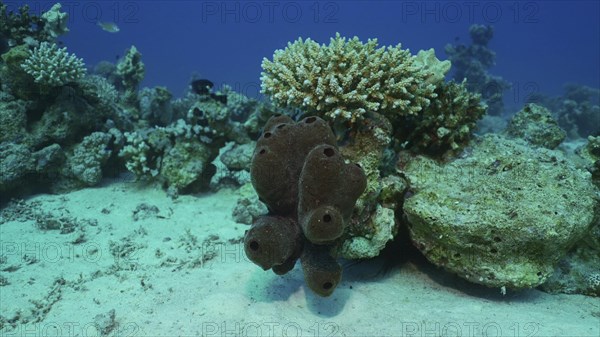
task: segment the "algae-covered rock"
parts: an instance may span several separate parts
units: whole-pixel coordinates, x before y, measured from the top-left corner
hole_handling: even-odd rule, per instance
[[[363,224],[364,227],[373,228],[373,232],[365,235],[354,235],[343,241],[335,248],[335,255],[348,259],[363,259],[372,258],[378,256],[388,242],[392,240],[396,234],[397,228],[395,221],[393,209],[383,207],[379,204],[376,210],[369,220],[369,223]]]
[[[255,145],[254,141],[249,143],[243,144],[238,145],[234,144],[226,151],[221,155],[221,160],[229,169],[238,170],[249,170],[251,165],[251,161]]]
[[[583,162],[583,166],[592,174],[592,178],[595,185],[600,189],[600,136],[588,136],[588,140],[586,145],[576,151],[578,155]]]
[[[127,51],[125,56],[118,62],[116,69],[116,74],[120,81],[120,89],[124,89],[123,101],[130,104],[137,104],[138,97],[137,96],[137,89],[145,75],[145,65],[142,61],[142,54],[138,51],[136,47],[132,45]]]
[[[560,128],[557,122],[553,117],[550,111],[542,106],[532,103],[527,105],[512,118],[505,132],[512,137],[522,138],[533,145],[545,147],[551,149],[556,148],[566,137],[566,132]]]
[[[56,38],[68,32],[67,24],[69,21],[69,15],[65,12],[61,12],[62,7],[60,3],[55,3],[51,8],[51,9],[41,15],[41,19],[44,21],[43,30],[47,35],[53,38]]]
[[[268,210],[264,203],[260,201],[250,182],[245,184],[236,191],[240,196],[232,212],[233,219],[238,223],[250,225],[261,216],[267,214]]]
[[[0,192],[4,192],[13,188],[23,180],[29,174],[33,173],[35,170],[35,161],[31,153],[27,147],[21,144],[17,144],[5,142],[6,143],[0,143]]]
[[[212,150],[209,149],[207,145],[195,140],[191,140],[187,142],[178,142],[164,154],[160,171],[161,176],[165,179],[166,184],[180,190],[187,188],[194,183],[199,184],[204,184],[208,182],[203,179],[203,174],[206,174],[207,168],[213,155]]]
[[[554,293],[584,294],[591,296],[600,296],[600,211],[597,215],[595,226],[593,225],[589,233],[576,243],[574,248],[558,263],[554,273],[541,287],[544,291]],[[587,170],[592,174],[592,178],[595,185],[600,189],[600,137],[589,136],[587,144],[577,149],[576,152],[577,156],[573,158],[583,168]]]
[[[552,293],[582,294],[590,296],[600,296],[600,221],[597,221],[589,233],[581,240],[575,246],[558,264],[554,272],[541,287],[544,291]]]
[[[216,168],[215,175],[211,178],[210,187],[215,190],[227,186],[239,187],[249,182],[250,180],[250,175],[249,171],[254,150],[255,142],[251,142],[244,144],[237,144],[233,142],[229,142],[224,147],[220,149],[220,155],[212,163]]]
[[[144,88],[138,93],[139,101],[140,117],[150,125],[156,125],[165,126],[172,122],[173,116],[173,110],[170,102],[173,96],[165,87],[158,86],[153,88]]]
[[[12,142],[24,137],[27,119],[26,112],[26,105],[25,101],[10,99],[4,100],[0,100],[0,124],[2,127],[2,132],[0,132],[0,143],[7,141]]]
[[[109,144],[113,137],[109,133],[95,132],[84,138],[82,142],[74,147],[73,154],[68,158],[66,168],[66,176],[72,176],[80,185],[87,186],[93,186],[100,182],[102,175],[102,167],[108,160],[112,153]]]
[[[392,240],[397,231],[397,227],[394,217],[395,210],[398,204],[390,199],[400,200],[396,195],[405,189],[405,183],[395,176],[382,177],[382,169],[385,164],[385,150],[392,140],[392,126],[387,118],[377,113],[371,113],[371,117],[364,121],[363,127],[353,132],[351,141],[340,148],[344,156],[357,163],[363,168],[367,179],[367,186],[365,191],[358,199],[355,207],[353,216],[344,235],[334,249],[334,254],[347,259],[356,259],[371,258],[378,255],[388,241]]]
[[[472,149],[463,157],[445,165],[441,165],[424,157],[417,157],[403,166],[403,172],[409,181],[413,195],[405,200],[404,211],[409,222],[409,230],[414,244],[430,261],[470,281],[493,287],[522,288],[534,287],[544,282],[553,271],[555,265],[577,241],[588,232],[598,209],[598,194],[591,182],[591,173],[575,168],[560,152],[541,148],[532,148],[521,140],[510,140],[498,135],[489,134],[473,144]]]

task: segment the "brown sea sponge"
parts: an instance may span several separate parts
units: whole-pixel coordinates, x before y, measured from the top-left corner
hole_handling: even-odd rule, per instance
[[[275,116],[268,121],[255,149],[251,167],[251,181],[260,199],[266,204],[270,214],[258,218],[244,236],[245,251],[250,260],[266,270],[271,269],[277,274],[285,274],[293,268],[297,259],[301,258],[306,282],[313,291],[322,296],[330,296],[341,279],[342,268],[329,252],[334,241],[342,235],[354,208],[355,202],[366,188],[366,177],[360,165],[346,163],[338,150],[333,132],[323,119],[316,117],[308,117],[296,123],[288,116]]]

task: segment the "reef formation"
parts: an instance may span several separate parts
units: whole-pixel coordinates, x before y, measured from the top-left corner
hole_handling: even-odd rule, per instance
[[[337,33],[326,45],[301,37],[263,60],[262,90],[271,100],[263,103],[205,79],[192,78],[187,94],[178,99],[165,87],[141,88],[146,71],[141,50],[131,45],[119,60],[91,65],[60,45],[57,38],[67,31],[68,16],[58,4],[40,16],[30,14],[27,5],[13,13],[0,3],[0,191],[4,202],[36,192],[62,192],[100,184],[101,179],[129,172],[133,178],[159,184],[172,196],[242,186],[234,218],[252,225],[245,237],[245,251],[258,266],[282,274],[291,270],[299,258],[308,286],[320,295],[329,296],[340,282],[342,270],[336,259],[366,259],[378,256],[391,241],[405,239],[434,264],[473,282],[505,289],[522,289],[540,285],[547,291],[598,295],[599,218],[600,154],[598,89],[569,85],[563,98],[534,97],[495,135],[482,136],[476,125],[485,114],[502,115],[501,95],[509,83],[486,72],[496,60],[488,44],[494,33],[490,26],[471,26],[472,44],[446,47],[450,60],[439,60],[432,48],[413,53],[399,45],[381,47],[376,39],[346,38]],[[565,142],[578,138],[578,148]],[[451,73],[457,81],[444,80]],[[272,118],[275,110],[283,114]]]

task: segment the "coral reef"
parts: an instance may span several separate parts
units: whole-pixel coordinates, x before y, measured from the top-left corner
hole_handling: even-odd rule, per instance
[[[50,34],[61,34],[61,27],[55,19],[60,17],[65,18],[66,13],[59,13],[60,5],[53,7],[54,11],[46,16],[40,17],[30,13],[30,7],[26,4],[20,7],[18,13],[8,11],[8,7],[5,3],[0,3],[0,36],[5,38],[9,47],[13,47],[18,45],[25,44],[33,46],[42,41],[52,41],[54,37]],[[48,24],[48,28],[44,27]]]
[[[344,234],[334,245],[333,254],[344,258],[355,259],[371,258],[377,256],[386,243],[391,240],[397,231],[397,226],[394,214],[400,204],[395,200],[390,200],[387,196],[394,195],[406,187],[402,184],[389,183],[397,178],[385,166],[388,160],[393,159],[386,156],[386,150],[392,141],[392,125],[384,116],[373,112],[371,117],[365,120],[363,125],[352,133],[350,140],[341,144],[340,150],[345,157],[361,166],[367,178],[367,185],[365,191],[356,202],[355,215]]]
[[[56,45],[55,38],[67,31],[67,14],[60,12],[60,5],[56,5],[38,18],[29,14],[27,6],[22,7],[19,13],[8,13],[0,11],[1,16],[7,20],[0,24],[1,29],[12,32],[9,41],[10,49],[2,54],[0,65],[1,80],[0,93],[0,120],[3,126],[0,141],[3,150],[0,159],[0,165],[9,170],[0,183],[4,197],[22,196],[32,192],[49,191],[58,192],[96,184],[105,173],[119,170],[107,166],[117,166],[116,153],[121,145],[120,131],[113,127],[117,125],[125,131],[130,123],[123,121],[116,88],[105,79],[96,75],[87,75],[85,65],[82,60]]]
[[[143,79],[145,74],[145,65],[142,61],[142,55],[133,44],[126,52],[125,56],[119,61],[116,67],[116,74],[118,77],[120,88],[124,90],[124,96],[123,101],[130,104],[136,104],[138,99],[137,94],[137,90],[139,85]]]
[[[29,149],[25,146],[7,142],[0,144],[0,191],[4,192],[13,188],[26,178],[30,173],[34,172],[35,168],[35,161]]]
[[[543,106],[549,109],[558,120],[559,125],[567,132],[567,136],[571,139],[585,138],[589,136],[596,136],[600,135],[600,89],[574,84],[566,84],[564,87],[565,92],[563,96],[555,97],[551,97],[541,94],[532,95],[529,99],[529,101]]]
[[[352,137],[351,133],[369,123],[368,120],[385,118],[392,124],[395,147],[411,147],[418,152],[426,152],[442,156],[456,152],[468,142],[476,121],[484,115],[487,107],[479,102],[481,96],[468,92],[466,82],[456,83],[444,83],[444,78],[450,67],[450,62],[437,60],[433,48],[414,55],[398,46],[378,47],[376,38],[363,43],[356,37],[348,40],[337,34],[328,45],[321,45],[310,39],[294,41],[283,50],[275,51],[272,61],[264,59],[262,64],[263,72],[261,78],[263,92],[270,96],[274,103],[283,109],[297,108],[305,115],[315,114],[331,123],[339,138]]]
[[[237,189],[237,193],[241,195],[237,202],[237,203],[232,212],[232,216],[236,222],[248,225],[250,225],[260,217],[268,212],[267,207],[259,199],[254,190],[251,183],[249,182]]]
[[[578,242],[574,248],[559,262],[553,274],[541,286],[542,290],[552,293],[583,294],[590,296],[600,297],[600,272],[598,268],[600,264],[600,221],[597,221],[595,225],[587,236]]]
[[[66,48],[58,48],[57,44],[52,44],[47,42],[43,42],[29,54],[29,56],[21,65],[24,71],[33,77],[35,82],[43,86],[52,87],[61,86],[69,83],[78,81],[85,75],[86,71],[85,66],[82,59],[77,58],[75,55],[67,53]]]
[[[98,132],[94,132],[84,138],[81,143],[77,144],[68,156],[66,166],[63,175],[67,177],[71,177],[77,182],[73,183],[76,187],[90,186],[94,186],[99,183],[103,176],[103,169],[114,151],[115,143],[119,144],[122,138],[122,134],[116,129],[112,129],[110,133]]]
[[[27,145],[8,142],[2,142],[0,145],[0,191],[3,195],[1,202],[6,202],[12,196],[17,193],[24,194],[35,192],[41,190],[40,186],[48,182],[44,180],[57,175],[64,160],[64,152],[58,144],[51,145],[34,152]]]
[[[249,167],[246,163],[245,169],[233,167],[237,164],[230,161],[231,169],[218,165],[222,169],[216,177],[216,167],[212,163],[217,157],[221,149],[229,142],[232,146],[250,143],[251,136],[254,136],[253,127],[248,128],[246,124],[236,120],[265,113],[266,109],[255,101],[246,98],[235,101],[229,99],[225,102],[210,95],[200,95],[192,94],[185,98],[170,103],[160,97],[167,97],[162,88],[153,90],[142,90],[140,104],[148,97],[149,105],[141,110],[148,113],[137,124],[136,130],[125,133],[126,144],[119,154],[125,161],[125,167],[139,179],[160,181],[174,195],[180,192],[191,192],[206,189],[214,178],[212,188],[217,189],[221,177],[224,183],[229,177],[238,184],[245,184],[244,177]],[[160,122],[161,106],[169,108],[170,119],[175,119],[166,126],[148,126],[150,121]],[[219,94],[227,97],[236,95],[243,96],[226,89]]]
[[[216,172],[212,179],[210,184],[212,189],[216,190],[224,186],[239,187],[250,182],[250,172],[251,161],[255,146],[255,142],[251,142],[242,144],[237,144],[233,142],[228,142],[220,151],[220,155],[213,163],[216,167]]]
[[[592,88],[585,86],[571,84],[565,86],[565,94],[561,106],[557,111],[558,115],[559,124],[568,131],[572,138],[578,136],[584,138],[588,136],[600,136],[600,89],[596,88]]]
[[[377,257],[383,249],[396,235],[398,229],[395,220],[395,214],[393,208],[377,205],[375,211],[371,216],[366,223],[361,223],[360,226],[366,228],[361,233],[356,230],[357,225],[353,226],[353,231],[348,233],[347,237],[340,241],[335,247],[335,255],[348,259],[363,259]]]
[[[566,137],[565,131],[561,129],[549,110],[539,105],[531,103],[526,105],[525,107],[512,117],[505,131],[509,136],[523,139],[535,146],[540,146],[552,149],[556,148]]]
[[[417,248],[432,262],[470,281],[492,287],[521,288],[534,287],[544,282],[553,271],[556,264],[576,242],[588,233],[598,211],[598,197],[589,173],[576,168],[558,151],[531,147],[521,140],[511,140],[498,135],[491,134],[474,143],[466,156],[442,166],[425,157],[419,156],[398,165],[409,181],[411,194],[405,201],[403,209],[408,220],[411,238]]]
[[[28,46],[24,44],[13,47],[10,49],[1,56],[3,63],[0,63],[0,71],[3,90],[20,99],[33,100],[39,97],[39,90],[36,90],[37,84],[35,84],[33,77],[22,69],[21,65],[30,56],[30,50]]]
[[[161,86],[153,88],[144,88],[138,93],[139,100],[140,118],[149,125],[154,125],[165,126],[172,122],[173,115],[173,111],[170,103],[173,96],[165,87],[159,87]]]
[[[493,38],[493,27],[489,26],[473,24],[469,30],[472,44],[468,46],[461,44],[453,45],[449,44],[445,46],[445,51],[453,66],[453,78],[457,81],[467,80],[466,84],[468,90],[482,94],[483,101],[487,104],[489,114],[494,115],[502,115],[504,109],[503,98],[504,91],[510,88],[511,84],[498,76],[493,76],[488,73],[488,69],[495,64],[496,54],[488,46],[489,41]]]
[[[598,267],[600,264],[600,212],[597,212],[595,222],[590,231],[580,240],[576,243],[574,247],[558,264],[554,273],[541,287],[545,291],[553,293],[574,293],[600,297],[600,288]],[[600,189],[600,137],[589,136],[587,143],[579,148],[575,150],[576,155],[573,159],[574,162],[591,173],[593,182],[596,187]]]
[[[60,3],[55,3],[51,8],[51,9],[41,15],[41,18],[44,23],[42,28],[43,32],[52,38],[56,38],[68,32],[67,23],[69,17],[68,13],[62,12],[60,11],[62,7]]]
[[[330,253],[332,243],[343,235],[351,216],[355,203],[366,187],[366,178],[362,169],[357,165],[345,163],[337,147],[333,133],[325,121],[317,117],[308,117],[296,123],[288,116],[276,116],[267,121],[264,134],[258,139],[252,162],[251,171],[252,183],[261,201],[267,205],[269,214],[259,217],[245,235],[245,252],[252,261],[266,270],[271,269],[278,274],[285,274],[294,267],[296,259],[300,258],[306,282],[313,291],[322,296],[330,296],[341,279],[341,267]]]
[[[194,190],[200,189],[209,182],[203,176],[209,171],[207,167],[217,154],[205,142],[201,141],[199,136],[204,130],[196,128],[181,119],[166,127],[158,127],[125,133],[126,144],[118,155],[126,160],[125,166],[128,170],[135,174],[138,179],[157,179],[167,187],[180,191],[188,187]]]
[[[263,93],[270,95],[273,102],[281,107],[300,107],[308,114],[314,114],[330,120],[354,123],[363,119],[369,111],[378,112],[391,118],[419,113],[436,97],[434,91],[437,83],[443,79],[445,73],[449,68],[449,62],[438,62],[431,50],[416,58],[398,45],[378,48],[377,39],[370,39],[365,45],[357,37],[347,40],[338,34],[326,45],[321,45],[310,39],[299,39],[293,43],[289,43],[285,49],[275,51],[272,62],[265,58],[262,63],[263,72],[261,77]]]
[[[585,147],[581,149],[577,153],[585,159],[587,163],[584,165],[588,171],[592,174],[593,181],[600,190],[600,136],[588,136],[588,141]]]
[[[0,134],[0,143],[5,142],[17,142],[26,133],[27,115],[26,117],[27,106],[26,102],[19,100],[8,94],[4,94],[0,99],[0,124],[2,127],[2,131]]]
[[[461,149],[467,144],[478,120],[486,113],[486,106],[480,103],[480,95],[471,93],[466,89],[466,80],[459,84],[454,82],[438,84],[435,91],[437,97],[423,113],[418,116],[410,116],[406,118],[405,122],[396,128],[396,138],[399,142],[408,141],[407,146],[419,153],[426,153],[432,155],[448,155]]]

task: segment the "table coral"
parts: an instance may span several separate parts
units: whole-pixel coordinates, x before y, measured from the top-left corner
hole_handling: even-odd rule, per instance
[[[342,268],[330,253],[334,243],[343,234],[357,199],[366,188],[366,177],[360,166],[345,162],[337,147],[333,133],[325,121],[317,117],[308,117],[296,123],[289,116],[275,116],[267,122],[264,132],[257,142],[251,168],[252,183],[259,197],[268,206],[269,214],[259,217],[245,235],[245,251],[250,260],[266,270],[271,269],[277,274],[285,274],[294,267],[296,260],[300,258],[306,282],[313,291],[322,296],[330,296],[341,279]]]
[[[449,62],[433,62],[431,52],[421,55],[418,60],[409,51],[397,46],[378,47],[378,39],[370,39],[367,43],[363,43],[356,37],[347,40],[338,33],[327,45],[320,45],[309,38],[305,40],[301,39],[287,45],[285,49],[275,51],[272,62],[265,58],[262,63],[263,72],[261,77],[263,93],[268,94],[276,104],[285,107],[299,107],[305,109],[308,114],[314,114],[330,120],[355,122],[363,119],[370,110],[390,116],[415,114],[422,111],[435,96],[434,91],[437,83],[443,79],[443,75],[431,69],[449,70]]]

